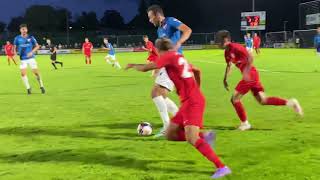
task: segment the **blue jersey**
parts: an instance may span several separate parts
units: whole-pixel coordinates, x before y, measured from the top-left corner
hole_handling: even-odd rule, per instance
[[[251,38],[245,38],[245,44],[247,48],[252,48],[253,46],[253,39]]]
[[[17,35],[14,40],[14,44],[17,48],[17,52],[20,56],[21,61],[22,60],[25,60],[30,59],[35,57],[34,53],[31,57],[28,57],[28,53],[32,52],[33,48],[37,45],[37,43],[36,39],[32,36],[28,35],[27,37],[22,37],[21,35]]]
[[[109,44],[105,44],[105,47],[111,50],[109,50],[109,55],[115,56],[113,55],[115,55],[115,51],[111,43],[107,43]]]
[[[181,36],[181,31],[177,28],[183,23],[175,18],[171,17],[166,17],[162,25],[160,27],[159,26],[157,31],[158,37],[158,38],[162,38],[164,37],[168,38],[175,44],[180,40]],[[182,48],[180,47],[178,51],[178,53],[182,54]]]
[[[316,47],[320,47],[320,34],[317,34],[314,38],[314,46]]]

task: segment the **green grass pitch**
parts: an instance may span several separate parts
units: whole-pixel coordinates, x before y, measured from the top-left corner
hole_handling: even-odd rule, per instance
[[[137,137],[136,128],[140,121],[152,122],[156,132],[161,125],[161,121],[150,97],[153,80],[148,73],[118,71],[105,63],[103,58],[105,54],[93,54],[93,65],[85,66],[83,55],[78,55],[61,55],[57,57],[65,63],[65,68],[56,71],[52,69],[48,56],[38,56],[37,59],[47,91],[47,95],[41,95],[34,77],[29,73],[29,79],[33,88],[34,95],[28,96],[21,81],[18,67],[7,66],[5,57],[0,57],[0,180],[36,180],[107,180],[128,179],[132,180],[175,179],[187,180],[208,179],[214,170],[213,166],[192,147],[184,142],[169,142],[165,140],[156,140],[151,137]],[[219,50],[186,51],[185,56],[192,63],[202,69],[203,77],[202,88],[207,100],[207,106],[205,116],[205,125],[207,129],[215,129],[218,135],[216,150],[226,164],[233,170],[233,174],[224,179],[233,180],[320,180],[320,100],[320,57],[316,56],[313,50],[279,50],[263,49],[261,55],[255,58],[255,64],[261,71],[260,75],[268,95],[274,95],[288,98],[293,97],[299,99],[305,111],[305,118],[298,118],[291,109],[284,107],[263,107],[257,104],[250,93],[243,100],[254,130],[246,132],[240,132],[235,129],[239,121],[230,103],[231,92],[224,91],[222,80],[225,68],[223,52]],[[146,53],[118,53],[117,56],[123,67],[128,62],[142,63],[146,58]],[[232,89],[240,78],[240,73],[235,69],[229,83]],[[172,98],[178,103],[176,94],[172,93]]]

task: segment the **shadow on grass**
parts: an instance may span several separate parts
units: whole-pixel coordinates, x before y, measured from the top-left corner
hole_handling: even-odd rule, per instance
[[[83,164],[93,164],[124,168],[127,169],[133,169],[145,171],[153,171],[167,173],[189,173],[206,174],[210,175],[211,171],[206,171],[192,170],[191,164],[192,166],[196,162],[189,160],[165,160],[143,159],[137,159],[133,157],[129,157],[120,155],[115,155],[111,153],[105,152],[104,149],[67,149],[63,150],[34,151],[20,154],[4,154],[0,155],[1,161],[5,161],[9,163],[18,163],[35,162],[42,163],[51,162],[49,163],[56,162],[60,163],[69,162],[77,162]],[[176,169],[172,163],[179,164],[185,164],[189,169]],[[168,163],[168,166],[164,167],[159,167],[156,163]]]
[[[49,128],[43,127],[16,127],[12,128],[1,128],[0,131],[0,135],[14,135],[26,137],[31,136],[37,136],[41,135],[52,136],[58,136],[76,138],[101,139],[99,140],[110,140],[114,141],[119,140],[140,141],[160,141],[157,139],[155,139],[151,137],[139,137],[135,132],[129,133],[123,132],[99,133],[91,131],[81,130],[74,130],[71,126],[67,129],[59,127],[53,127]]]
[[[238,131],[238,128],[237,127],[227,126],[208,126],[204,127],[207,129],[218,130],[235,131]],[[249,131],[273,131],[273,129],[261,128],[253,128]]]

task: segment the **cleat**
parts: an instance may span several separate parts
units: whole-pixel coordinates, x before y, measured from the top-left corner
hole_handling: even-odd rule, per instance
[[[298,100],[296,99],[290,99],[287,104],[289,107],[293,107],[294,111],[301,116],[303,116],[303,114],[304,114],[301,106]]]
[[[210,132],[204,133],[204,140],[213,148],[215,144],[216,139],[216,135],[215,132],[211,131]]]
[[[31,88],[27,89],[27,94],[30,95],[32,94]]]
[[[213,179],[217,179],[223,177],[232,173],[230,168],[229,168],[226,166],[222,168],[218,168],[216,172],[210,177]]]
[[[40,87],[41,93],[43,94],[47,93],[46,92],[44,87]]]
[[[163,127],[159,132],[160,133],[158,133],[152,137],[156,138],[160,138],[165,136],[165,131]]]
[[[239,130],[244,131],[252,129],[251,128],[251,126],[247,120],[246,122],[242,122],[240,126],[238,128]]]

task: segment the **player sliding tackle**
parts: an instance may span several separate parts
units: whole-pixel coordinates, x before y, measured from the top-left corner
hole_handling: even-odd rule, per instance
[[[27,74],[27,70],[28,66],[30,66],[36,78],[39,83],[42,94],[45,94],[45,90],[38,68],[37,63],[35,59],[35,55],[36,51],[40,48],[36,40],[33,36],[28,35],[28,29],[26,24],[22,24],[21,26],[20,24],[20,29],[21,35],[19,35],[14,39],[14,43],[15,47],[14,50],[14,54],[18,54],[16,53],[17,51],[20,56],[21,62],[20,67],[22,79],[25,86],[28,94],[31,94],[31,87],[28,80]]]
[[[188,40],[192,32],[192,30],[186,25],[180,21],[175,18],[171,17],[165,17],[163,11],[161,7],[157,5],[154,5],[149,7],[147,11],[149,20],[154,26],[158,28],[157,30],[158,38],[166,37],[170,39],[174,45],[174,49],[180,54],[182,54],[182,49],[181,45]],[[164,134],[167,127],[169,123],[170,118],[168,113],[174,115],[177,113],[178,109],[176,105],[172,100],[167,97],[169,92],[174,90],[174,86],[167,73],[164,67],[159,70],[156,76],[155,84],[152,91],[152,98],[160,114],[160,116],[163,122],[163,128],[160,132],[156,137],[162,136]]]
[[[166,131],[165,135],[168,140],[175,141],[187,141],[192,145],[204,156],[215,165],[218,169],[212,176],[212,178],[217,178],[225,176],[231,173],[231,170],[221,162],[219,158],[215,153],[210,145],[213,139],[213,132],[205,133],[200,132],[200,129],[203,128],[203,117],[205,109],[205,99],[199,87],[200,81],[195,81],[200,79],[200,77],[195,77],[192,68],[184,57],[175,51],[170,50],[174,48],[170,40],[165,38],[161,38],[156,41],[156,47],[160,55],[159,59],[155,62],[147,64],[128,64],[126,69],[135,69],[138,71],[144,72],[162,68],[166,68],[168,75],[176,87],[178,96],[179,94],[181,105],[179,111],[172,119]]]
[[[239,68],[243,76],[242,80],[238,84],[236,88],[232,97],[231,101],[241,121],[241,125],[239,127],[240,130],[248,130],[252,128],[249,122],[244,108],[241,102],[241,98],[250,91],[251,91],[258,102],[262,105],[284,106],[288,106],[293,108],[298,114],[302,116],[303,112],[301,107],[299,103],[296,99],[292,99],[288,100],[277,97],[267,97],[264,92],[264,89],[260,81],[259,74],[257,70],[253,65],[253,58],[252,54],[247,51],[245,47],[240,44],[234,43],[231,42],[231,36],[229,32],[224,30],[217,33],[217,39],[221,46],[221,47],[225,48],[225,57],[227,65],[224,77],[224,87],[229,91],[228,85],[227,81],[231,71],[232,64],[235,64],[237,68]]]

